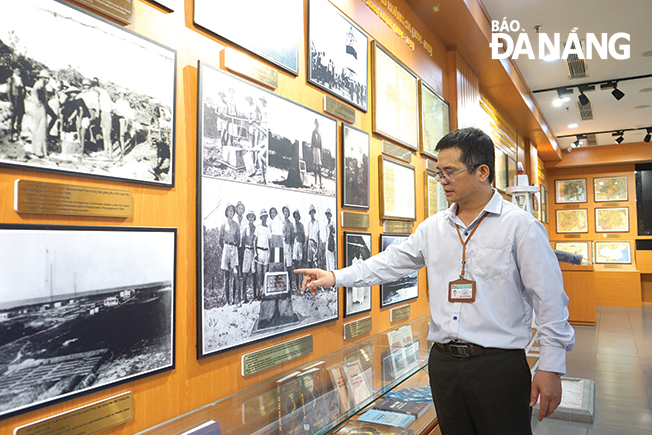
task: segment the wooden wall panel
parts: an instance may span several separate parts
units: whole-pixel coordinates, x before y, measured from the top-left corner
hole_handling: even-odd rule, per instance
[[[598,272],[595,278],[596,288],[596,304],[604,306],[614,306],[637,307],[641,307],[641,274],[637,271],[615,271],[613,272]]]

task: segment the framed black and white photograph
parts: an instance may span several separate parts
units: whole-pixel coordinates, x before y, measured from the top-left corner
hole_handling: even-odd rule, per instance
[[[363,31],[343,15],[327,0],[309,0],[308,82],[309,82],[366,112],[368,105],[368,38]]]
[[[52,0],[25,0],[6,8],[0,16],[0,107],[0,165],[169,186],[174,186],[176,51],[75,7]],[[34,29],[48,29],[47,35]]]
[[[194,0],[194,23],[199,26],[273,63],[279,67],[293,74],[298,76],[298,58],[299,44],[303,39],[304,25],[303,0],[286,0],[279,2],[264,0],[243,0],[239,1],[223,0]]]
[[[418,298],[418,272],[415,272],[391,283],[382,284],[380,293],[381,299],[381,308],[403,302],[407,300]],[[381,244],[380,248],[382,252],[392,245],[397,245],[407,240],[408,235],[380,234],[380,241]]]
[[[337,135],[337,121],[211,66],[204,62],[199,62],[198,131],[198,147],[201,151],[202,175],[257,184],[267,184],[285,188],[302,190],[336,197]]]
[[[418,82],[417,75],[376,41],[372,41],[373,53],[373,131],[409,148],[415,150],[419,149]]]
[[[343,185],[342,206],[345,207],[368,210],[369,208],[370,172],[370,151],[369,134],[346,124],[342,124],[343,174],[342,187]]]
[[[0,396],[0,418],[20,413],[172,369],[175,365],[175,302],[176,228],[159,228],[86,226],[0,225],[0,382],[3,392]]]
[[[364,261],[372,256],[371,233],[348,232],[344,232],[345,246],[345,267],[351,266],[356,261]],[[360,314],[371,310],[371,300],[372,294],[371,287],[345,287],[344,292],[345,297],[344,304],[345,311],[344,317]]]
[[[438,153],[435,149],[440,139],[450,132],[450,127],[449,116],[450,111],[448,102],[423,80],[420,80],[420,90],[421,98],[420,102],[421,124],[421,145],[420,152],[425,155],[437,159]]]
[[[301,293],[302,275],[292,273],[297,268],[316,267],[327,270],[337,270],[338,247],[337,226],[335,219],[337,199],[333,197],[267,186],[203,177],[198,190],[198,324],[198,354],[199,358],[296,330],[338,319],[338,292],[335,287],[322,289],[314,296],[307,292]]]
[[[416,221],[416,176],[414,166],[397,159],[388,156],[382,155],[379,156],[380,190],[380,214],[381,219],[388,219]]]

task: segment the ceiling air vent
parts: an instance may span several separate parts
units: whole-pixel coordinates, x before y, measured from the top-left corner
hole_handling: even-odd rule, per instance
[[[586,59],[586,47],[585,40],[581,40],[580,42],[582,53],[584,53],[584,59],[580,59],[576,53],[569,54],[565,61],[567,68],[569,79],[580,79],[585,78],[589,76],[588,69],[588,65]],[[563,46],[565,50],[566,45],[564,42]]]
[[[589,134],[585,136],[587,136],[586,143],[587,141],[587,146],[596,146],[597,144],[597,138],[596,134]]]
[[[590,100],[588,104],[582,105],[578,100],[576,103],[577,105],[581,120],[593,120],[594,118],[594,114],[592,108],[592,103]]]

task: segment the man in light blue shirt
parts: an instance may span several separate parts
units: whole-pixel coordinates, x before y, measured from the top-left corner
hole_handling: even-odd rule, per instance
[[[544,227],[532,216],[501,197],[492,187],[495,157],[492,140],[480,129],[466,128],[448,134],[436,145],[439,151],[437,180],[442,184],[450,208],[426,219],[403,244],[395,245],[365,261],[356,261],[351,267],[329,273],[318,269],[296,270],[306,274],[302,285],[313,293],[318,286],[369,286],[394,280],[427,266],[431,319],[428,340],[434,342],[429,361],[431,386],[441,430],[444,435],[485,434],[530,434],[531,407],[540,399],[539,421],[548,416],[561,404],[561,374],[565,373],[565,354],[574,344],[574,331],[568,322],[568,298],[564,292],[561,272]],[[538,370],[532,380],[524,351],[531,338],[532,308],[536,314],[537,340],[541,348]]]

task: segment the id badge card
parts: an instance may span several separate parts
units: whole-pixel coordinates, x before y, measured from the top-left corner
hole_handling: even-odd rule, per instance
[[[464,279],[462,278],[457,280],[449,282],[449,289],[448,298],[449,302],[475,302],[476,286],[475,281]]]

